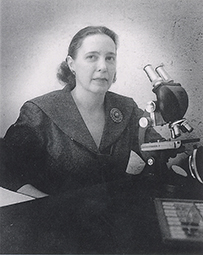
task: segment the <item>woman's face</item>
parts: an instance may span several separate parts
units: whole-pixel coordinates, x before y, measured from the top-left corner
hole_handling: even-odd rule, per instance
[[[112,39],[108,36],[103,34],[97,34],[95,35],[91,35],[86,37],[83,42],[80,48],[78,49],[76,57],[74,60],[69,57],[68,62],[71,69],[75,71],[76,75],[76,86],[84,90],[94,93],[101,93],[103,94],[107,92],[111,85],[113,81],[116,71],[116,48],[115,44]]]

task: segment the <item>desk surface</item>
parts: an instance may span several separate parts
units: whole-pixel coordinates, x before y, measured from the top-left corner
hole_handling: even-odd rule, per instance
[[[193,244],[166,244],[163,242],[154,203],[154,198],[159,197],[192,198],[199,199],[203,198],[202,186],[195,185],[181,187],[174,192],[170,192],[146,181],[141,178],[133,178],[132,181],[98,185],[93,187],[58,196],[54,196],[26,202],[1,208],[1,253],[15,253],[40,254],[45,253],[49,254],[78,253],[91,253],[96,254],[100,253],[127,254],[202,254],[203,248],[201,245]]]

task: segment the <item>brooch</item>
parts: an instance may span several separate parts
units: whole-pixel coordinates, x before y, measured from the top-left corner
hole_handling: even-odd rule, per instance
[[[120,123],[123,119],[123,115],[121,111],[120,110],[116,108],[112,108],[110,112],[110,116],[112,120],[116,123]]]

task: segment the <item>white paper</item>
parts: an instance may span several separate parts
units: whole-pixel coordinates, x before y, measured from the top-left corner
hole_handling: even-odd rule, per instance
[[[29,201],[35,199],[35,198],[22,194],[15,192],[12,191],[4,188],[2,187],[0,187],[0,207],[6,206],[19,203],[26,202],[24,201]]]

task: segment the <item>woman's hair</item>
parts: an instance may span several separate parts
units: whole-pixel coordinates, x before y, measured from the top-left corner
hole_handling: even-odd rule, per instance
[[[115,44],[117,50],[118,44],[118,37],[116,33],[104,26],[89,26],[82,29],[78,32],[76,34],[72,39],[69,46],[68,51],[68,55],[72,57],[74,59],[76,58],[78,49],[80,48],[84,40],[87,36],[98,34],[104,34],[108,36],[112,39]],[[75,86],[75,76],[71,71],[67,63],[67,61],[63,61],[60,65],[58,69],[57,76],[58,80],[64,83],[69,85],[71,91]]]

